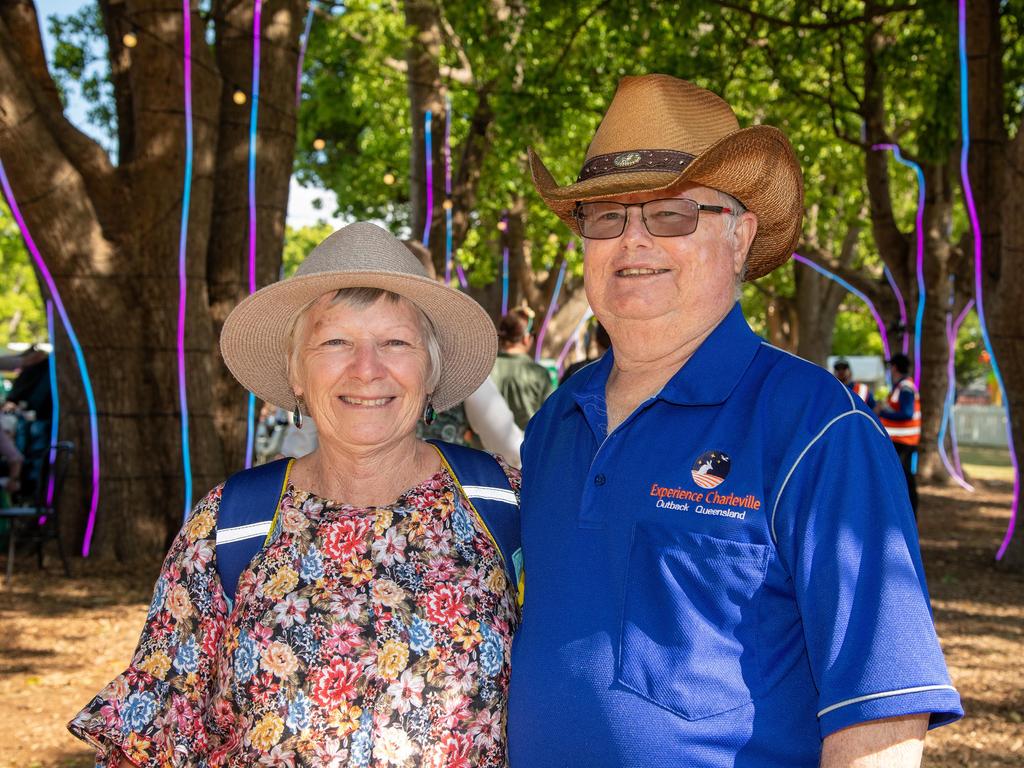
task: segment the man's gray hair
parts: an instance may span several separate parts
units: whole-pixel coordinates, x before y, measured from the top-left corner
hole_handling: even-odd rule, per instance
[[[414,308],[419,319],[424,342],[428,355],[428,367],[425,385],[427,393],[433,393],[440,381],[442,366],[441,350],[439,338],[433,324],[423,311],[413,302],[399,294],[383,289],[367,287],[353,287],[338,289],[331,299],[328,306],[344,305],[354,309],[366,309],[383,298],[394,305],[406,301]],[[305,332],[309,311],[322,297],[318,297],[305,305],[290,319],[287,335],[286,363],[289,379],[298,366],[299,342]]]
[[[737,199],[729,194],[716,189],[715,191],[718,195],[722,205],[731,209],[731,213],[725,214],[724,233],[726,237],[735,240],[737,224],[740,218],[748,209]],[[742,285],[745,280],[747,269],[747,259],[749,254],[749,250],[744,256],[744,263],[736,282],[737,300],[742,292]]]

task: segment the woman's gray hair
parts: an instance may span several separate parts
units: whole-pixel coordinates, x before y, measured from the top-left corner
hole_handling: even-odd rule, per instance
[[[428,367],[425,385],[428,393],[433,393],[440,381],[442,366],[440,342],[435,328],[424,312],[413,302],[401,295],[384,289],[365,287],[352,287],[337,290],[331,299],[328,306],[344,305],[354,309],[364,309],[370,307],[382,298],[393,304],[408,302],[415,310],[420,322],[423,339],[428,355]],[[290,319],[287,335],[286,364],[289,381],[297,366],[300,340],[304,334],[309,311],[322,297],[318,297],[305,305]]]

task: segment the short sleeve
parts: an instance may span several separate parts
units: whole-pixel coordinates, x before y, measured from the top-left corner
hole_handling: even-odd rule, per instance
[[[929,713],[932,728],[955,720],[963,715],[958,693],[952,686],[934,626],[906,482],[889,439],[873,417],[863,410],[854,410],[833,419],[800,454],[778,494],[771,522],[779,553],[793,581],[813,676],[819,692],[818,715],[822,737],[847,726],[880,718]]]
[[[149,767],[179,764],[185,755],[194,761],[205,754],[208,748],[204,711],[215,675],[215,654],[225,628],[229,609],[216,572],[215,524],[222,489],[220,485],[199,502],[171,546],[161,570],[137,649],[129,667],[97,695],[67,726],[72,734],[98,748],[98,766],[117,766],[122,752],[134,765]]]

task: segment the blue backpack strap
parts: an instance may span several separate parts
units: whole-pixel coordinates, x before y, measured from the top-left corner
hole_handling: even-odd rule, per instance
[[[218,573],[229,603],[233,603],[238,580],[242,572],[270,538],[294,459],[285,458],[238,472],[227,480],[223,489],[217,520],[216,541],[216,560]]]
[[[495,458],[489,454],[475,449],[438,440],[428,440],[437,450],[465,498],[470,502],[471,508],[496,546],[505,566],[506,572],[512,583],[521,589],[523,567],[521,547],[520,520],[518,499],[505,473]]]

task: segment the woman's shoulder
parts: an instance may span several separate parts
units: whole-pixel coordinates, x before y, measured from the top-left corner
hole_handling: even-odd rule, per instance
[[[221,499],[226,482],[222,482],[213,488],[201,499],[195,504],[188,518],[183,525],[183,534],[191,541],[214,537],[218,519],[220,515]]]
[[[477,458],[495,462],[500,467],[513,491],[518,495],[520,486],[520,471],[509,464],[502,456],[483,450],[466,446],[456,446],[458,450],[471,452]],[[460,485],[484,485],[489,484],[481,477],[468,477],[462,476],[474,470],[468,462],[461,462],[457,460],[458,454],[449,455],[442,446],[438,446],[445,456],[445,460],[449,465],[453,474],[457,475],[456,479]]]

